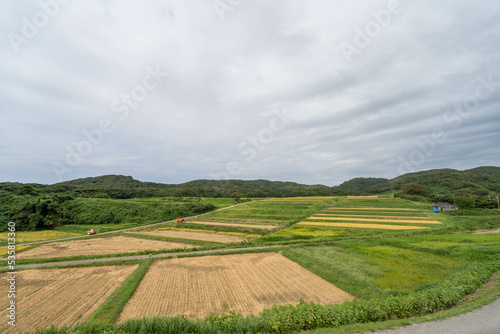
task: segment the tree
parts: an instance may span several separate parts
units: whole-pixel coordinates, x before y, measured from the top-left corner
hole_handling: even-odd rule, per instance
[[[475,208],[475,199],[471,197],[461,196],[459,196],[455,198],[454,203],[457,206],[462,209],[466,209]]]
[[[408,195],[412,195],[427,196],[431,194],[431,191],[427,188],[416,183],[410,183],[402,185],[402,189],[403,193]]]

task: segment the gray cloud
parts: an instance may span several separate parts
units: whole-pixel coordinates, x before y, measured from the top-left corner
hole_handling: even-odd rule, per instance
[[[23,36],[23,25],[44,13],[42,4],[57,4],[59,0],[42,0],[38,3],[8,0],[1,3],[0,76],[0,181],[53,183],[62,180],[113,173],[131,175],[142,180],[171,183],[223,175],[243,179],[261,178],[333,185],[358,176],[395,176],[401,173],[404,161],[423,156],[412,168],[416,170],[435,168],[470,168],[482,165],[500,165],[499,133],[500,69],[498,64],[500,39],[500,5],[489,1],[400,1],[401,13],[396,15],[348,62],[340,49],[342,42],[354,45],[358,28],[366,32],[367,24],[375,22],[374,14],[386,9],[392,1],[299,1],[292,0],[243,2],[220,18],[210,1],[153,0],[145,4],[129,1],[72,1],[57,7],[56,13],[31,37]],[[453,103],[465,103],[474,93],[481,79],[490,77],[496,82],[486,98],[467,114],[454,112]],[[133,108],[124,103],[123,96],[140,92],[151,70],[157,68],[169,73]],[[430,155],[421,144],[430,141],[435,128],[446,132],[446,140],[435,142]],[[68,154],[86,146],[94,138],[77,165],[67,165]],[[112,122],[113,130],[96,136],[104,119]],[[11,44],[12,33],[25,39],[16,53]],[[275,115],[284,110],[294,117],[280,124]],[[54,161],[63,171],[54,172]]]

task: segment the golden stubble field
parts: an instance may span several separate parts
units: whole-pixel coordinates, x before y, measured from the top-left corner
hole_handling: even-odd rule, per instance
[[[7,324],[7,316],[8,298],[2,298],[0,304],[3,321],[0,322],[0,333],[23,333],[27,331],[34,331],[36,327],[45,328],[51,324],[60,325],[64,324],[69,325],[79,322],[83,322],[98,309],[101,304],[109,297],[138,266],[134,265],[130,266],[109,266],[59,269],[34,269],[17,272],[16,279],[16,326],[12,327]],[[8,291],[7,274],[0,274],[0,291]]]
[[[264,224],[240,223],[221,222],[209,221],[187,221],[187,223],[192,224],[208,225],[213,226],[224,226],[241,227],[246,228],[265,229],[270,230],[278,228],[278,226],[269,224],[265,225]]]
[[[125,307],[120,317],[119,322],[131,318],[138,318],[158,315],[167,316],[184,315],[189,318],[203,317],[210,313],[221,314],[234,310],[244,315],[257,314],[265,308],[269,308],[275,304],[297,304],[301,298],[307,302],[312,301],[325,304],[352,301],[354,297],[281,255],[274,253],[259,253],[172,259],[156,261],[151,267],[131,299]]]
[[[185,239],[193,240],[214,242],[225,243],[235,243],[249,240],[247,239],[236,236],[220,234],[217,233],[203,232],[181,231],[175,230],[156,230],[154,231],[136,232],[136,234],[140,234],[147,235],[163,237]]]
[[[196,246],[182,243],[176,243],[122,236],[79,240],[44,244],[33,249],[17,254],[17,259],[38,258],[44,258],[67,257],[83,255],[113,254],[126,253],[130,253],[147,250],[166,250],[180,248],[192,248]]]

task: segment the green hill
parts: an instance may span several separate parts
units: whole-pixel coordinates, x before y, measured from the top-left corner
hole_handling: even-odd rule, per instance
[[[305,185],[292,182],[288,182],[261,180],[197,180],[179,184],[168,184],[138,181],[129,176],[117,175],[106,175],[102,176],[83,178],[59,183],[52,185],[9,183],[0,183],[0,191],[4,191],[19,195],[65,194],[75,197],[93,197],[123,199],[134,198],[161,197],[224,197],[228,198],[249,197],[281,197],[304,196],[329,196],[346,195],[344,191],[336,187],[330,187],[322,185]]]
[[[390,181],[389,179],[381,178],[366,178],[358,177],[360,178],[355,178],[345,182],[338,186],[341,189],[351,194],[352,193],[364,192],[371,187],[383,185],[387,185]]]
[[[427,187],[434,193],[464,195],[486,195],[490,192],[500,193],[500,167],[493,167],[480,167],[468,170],[461,171],[453,169],[436,169],[405,174],[397,177],[391,180],[379,178],[356,178],[341,184],[339,188],[347,192],[352,195],[363,194],[377,194],[392,191],[400,191],[403,184],[414,183]]]

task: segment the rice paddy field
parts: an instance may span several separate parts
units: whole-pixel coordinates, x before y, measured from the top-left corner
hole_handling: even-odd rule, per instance
[[[6,321],[0,322],[0,333],[23,333],[27,331],[31,332],[37,327],[42,329],[52,325],[71,325],[84,321],[91,316],[137,267],[138,266],[110,266],[58,269],[41,269],[25,270],[17,273],[16,297],[17,307],[16,316],[18,320],[15,327],[9,326]],[[2,319],[7,319],[6,312],[9,301],[6,297],[0,300]],[[6,292],[7,284],[7,274],[0,274],[0,289]]]
[[[157,261],[152,265],[134,295],[124,309],[119,321],[131,318],[150,316],[169,316],[184,315],[189,318],[203,317],[211,313],[218,315],[235,311],[244,315],[252,314],[257,315],[260,311],[273,305],[298,304],[301,299],[305,301],[329,304],[353,300],[354,297],[279,254],[273,253],[260,253],[258,254],[243,254],[219,256],[207,256],[200,258],[188,258]]]
[[[116,254],[132,253],[149,250],[164,250],[193,248],[193,245],[182,243],[167,242],[155,240],[150,240],[124,236],[114,236],[112,237],[93,238],[81,240],[74,240],[62,242],[57,242],[44,244],[17,254],[17,259],[50,258],[67,257],[89,255]]]
[[[332,206],[328,206],[298,224],[298,226],[309,226],[339,228],[394,230],[409,230],[428,229],[435,225],[441,225],[442,223],[431,215],[428,207],[424,208],[410,207],[395,207],[394,204],[399,202],[398,201],[366,197],[347,198],[339,201]],[[398,203],[410,206],[415,206],[410,202],[400,202]]]
[[[137,234],[179,239],[192,240],[205,241],[221,243],[237,243],[247,241],[250,239],[244,237],[219,233],[210,231],[202,230],[195,230],[183,229],[179,230],[163,229],[149,231],[141,232],[137,232]]]
[[[355,318],[362,322],[381,321],[378,315],[388,311],[387,319],[403,319],[415,317],[467,302],[465,297],[487,281],[500,267],[500,233],[474,234],[478,229],[486,232],[500,228],[500,210],[490,210],[434,214],[428,205],[390,198],[300,197],[257,201],[215,212],[188,218],[182,223],[169,222],[159,227],[110,236],[44,244],[18,253],[19,259],[41,260],[63,256],[102,255],[137,251],[183,249],[203,245],[209,252],[235,247],[234,254],[215,255],[210,253],[186,254],[180,252],[167,259],[124,260],[113,266],[93,263],[86,267],[19,270],[19,317],[21,330],[34,331],[36,325],[46,329],[51,323],[72,325],[75,332],[51,329],[40,333],[49,334],[118,332],[135,333],[145,328],[163,333],[290,333],[327,326],[336,327]],[[270,246],[274,248],[253,249],[246,246]],[[413,302],[416,306],[414,311],[407,311]],[[0,327],[0,332],[10,333],[6,327]],[[40,316],[42,306],[48,313]],[[418,304],[423,295],[426,304]],[[495,293],[500,296],[500,283]],[[3,274],[1,284],[6,284]],[[439,305],[431,310],[429,305]]]

